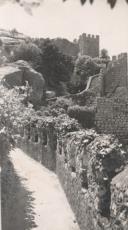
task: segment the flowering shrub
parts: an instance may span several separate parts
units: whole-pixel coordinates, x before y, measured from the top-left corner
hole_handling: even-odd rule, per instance
[[[57,117],[62,114],[67,114],[68,107],[73,105],[73,102],[71,98],[59,97],[57,97],[54,101],[50,100],[52,101],[49,101],[47,107],[46,106],[42,106],[40,109],[40,112],[38,112],[42,115],[46,116],[50,116]]]
[[[1,84],[0,89],[0,124],[1,128],[3,127],[7,127],[9,131],[13,126],[13,128],[17,128],[20,125],[22,125],[26,123],[34,113],[34,109],[33,109],[31,104],[29,102],[26,107],[25,103],[27,102],[25,102],[28,95],[28,88],[24,86],[25,87],[19,87],[21,88],[16,87],[13,89],[8,90],[3,86]],[[24,91],[24,93],[21,93],[21,90]]]

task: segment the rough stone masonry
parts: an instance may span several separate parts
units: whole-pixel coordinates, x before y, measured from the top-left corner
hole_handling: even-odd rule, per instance
[[[126,230],[128,225],[127,195],[128,187],[127,180],[122,181],[123,175],[127,174],[127,166],[126,166],[128,155],[123,148],[115,136],[103,134],[98,134],[93,130],[82,130],[66,132],[63,130],[62,134],[57,135],[57,130],[55,129],[55,125],[50,122],[46,127],[38,128],[38,124],[29,129],[26,127],[18,139],[18,144],[28,153],[42,164],[50,169],[55,171],[58,176],[72,208],[74,212],[79,225],[82,230],[88,229],[91,230],[115,230],[119,229]]]

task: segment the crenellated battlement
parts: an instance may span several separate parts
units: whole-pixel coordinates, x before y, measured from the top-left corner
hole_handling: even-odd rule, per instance
[[[121,53],[118,55],[116,55],[112,56],[112,61],[115,61],[113,62],[118,61],[120,62],[122,58],[124,60],[128,58],[128,54],[125,52],[126,53]]]
[[[82,36],[81,34],[79,38],[86,39],[84,38],[88,39],[86,38],[90,39],[93,38],[91,39],[99,40],[99,35],[89,34],[83,33]]]
[[[112,94],[115,92],[118,87],[128,88],[128,54],[126,53],[121,53],[118,55],[112,56],[112,61],[110,62],[104,75],[104,91],[105,95],[109,93]]]

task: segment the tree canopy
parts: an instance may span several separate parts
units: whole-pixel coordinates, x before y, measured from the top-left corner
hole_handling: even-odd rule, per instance
[[[13,55],[11,57],[11,61],[23,60],[28,61],[29,65],[30,63],[32,67],[37,70],[37,69],[41,64],[41,51],[36,44],[35,44],[31,42],[24,42],[26,41],[23,42],[15,48],[13,50]]]
[[[40,42],[39,47],[41,51],[41,56],[42,62],[40,68],[38,69],[43,75],[46,81],[47,85],[52,86],[59,83],[60,81],[65,82],[69,80],[70,80],[70,74],[73,70],[73,65],[72,58],[61,53],[57,47],[49,40],[51,39],[47,39],[45,40]]]
[[[109,59],[110,58],[108,54],[108,49],[107,51],[104,47],[101,51],[101,53],[100,57],[105,59]]]
[[[28,61],[28,62],[34,69],[42,74],[45,80],[46,84],[47,87],[56,90],[57,87],[60,86],[61,82],[66,82],[70,81],[70,77],[73,71],[74,66],[73,59],[73,58],[60,52],[60,51],[50,39],[35,39],[25,42],[23,42],[19,45],[13,50],[13,54],[11,57],[11,61],[23,60]]]

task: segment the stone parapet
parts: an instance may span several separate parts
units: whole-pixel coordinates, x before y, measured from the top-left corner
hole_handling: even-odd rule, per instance
[[[86,229],[93,230],[95,229],[100,230],[110,230],[117,229],[111,227],[114,222],[112,222],[112,218],[116,218],[113,213],[113,209],[115,201],[113,199],[113,184],[114,178],[119,176],[119,172],[123,173],[124,168],[126,163],[127,155],[116,138],[112,135],[98,134],[93,130],[80,130],[72,132],[65,132],[61,135],[57,135],[54,125],[51,121],[46,127],[38,127],[37,124],[25,127],[21,137],[19,134],[17,145],[33,158],[51,170],[54,170],[58,176],[64,190],[71,206],[74,212],[79,225],[82,230]]]

